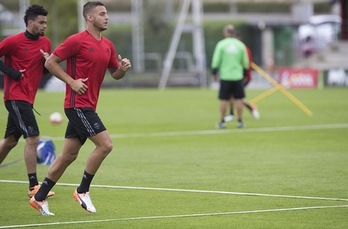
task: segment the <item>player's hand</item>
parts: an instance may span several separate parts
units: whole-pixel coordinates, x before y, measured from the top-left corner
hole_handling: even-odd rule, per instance
[[[127,72],[131,67],[131,63],[129,59],[127,58],[122,58],[121,55],[118,55],[118,59],[119,65],[122,71],[123,70],[125,72]]]
[[[27,69],[23,69],[18,71],[21,73],[21,76],[18,80],[22,79],[24,77],[24,73],[26,70]]]
[[[46,61],[47,59],[48,58],[50,54],[48,52],[44,52],[41,48],[40,51],[41,53],[45,59]]]
[[[25,73],[26,69],[21,69],[23,70],[12,70],[8,72],[7,71],[7,76],[12,79],[16,81],[17,81],[21,80],[24,76],[24,71]]]
[[[73,88],[71,89],[80,95],[84,94],[86,91],[88,87],[84,82],[85,82],[89,79],[87,78],[83,78],[85,79],[80,79],[74,80],[70,83],[70,87]]]
[[[215,75],[212,75],[212,78],[215,83],[216,81],[217,83],[218,79],[217,75],[213,74]]]

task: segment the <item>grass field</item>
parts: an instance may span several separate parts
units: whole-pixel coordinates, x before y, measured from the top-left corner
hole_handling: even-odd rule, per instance
[[[207,89],[168,89],[164,91],[153,89],[108,89],[101,92],[98,113],[113,138],[114,150],[104,162],[94,179],[91,194],[97,213],[92,215],[84,211],[72,198],[72,192],[80,181],[86,159],[94,146],[88,141],[83,147],[77,160],[68,169],[54,188],[57,195],[49,199],[50,209],[56,216],[42,217],[28,205],[26,174],[23,158],[24,140],[10,153],[0,168],[0,228],[42,227],[55,228],[242,228],[348,228],[348,112],[348,89],[300,90],[290,91],[314,113],[311,118],[279,92],[258,103],[261,119],[255,121],[246,110],[244,115],[245,129],[237,129],[233,120],[224,131],[213,128],[218,121],[218,102],[215,91]],[[42,116],[36,115],[42,135],[52,137],[57,149],[57,155],[61,151],[66,121],[61,125],[53,126],[48,122],[48,115],[55,111],[63,112],[63,93],[50,93],[39,91],[35,107]],[[0,133],[4,133],[7,113],[2,103],[0,107]],[[38,173],[40,181],[45,177],[48,166],[38,165]],[[249,99],[261,94],[262,90],[251,90],[247,92]]]

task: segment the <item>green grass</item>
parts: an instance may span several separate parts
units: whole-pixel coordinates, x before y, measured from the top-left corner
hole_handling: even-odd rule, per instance
[[[218,120],[218,103],[216,91],[205,89],[170,89],[163,91],[152,89],[109,89],[101,91],[98,113],[113,137],[114,149],[102,165],[93,181],[93,185],[123,186],[111,188],[91,187],[91,195],[98,214],[88,214],[70,197],[75,186],[55,185],[56,196],[49,200],[50,208],[56,215],[51,217],[43,217],[28,206],[27,183],[10,183],[0,182],[0,228],[12,225],[26,225],[39,224],[51,228],[217,228],[348,228],[348,201],[333,198],[348,199],[348,140],[348,114],[347,89],[295,90],[290,91],[314,113],[311,118],[279,91],[258,103],[261,119],[255,121],[246,110],[244,115],[245,129],[237,129],[233,120],[225,130],[215,130],[214,127]],[[39,91],[35,107],[42,116],[36,115],[42,135],[53,137],[57,152],[61,152],[66,121],[62,125],[52,126],[48,121],[49,114],[55,111],[63,112],[63,93],[50,93]],[[77,160],[65,172],[58,183],[79,184],[87,156],[94,147],[89,140],[83,147]],[[21,161],[8,166],[0,167],[0,180],[26,181],[25,163]],[[4,164],[23,157],[24,140],[7,157]],[[0,132],[4,133],[7,113],[3,104],[0,108]],[[38,165],[38,173],[41,181],[48,170],[48,166]],[[248,90],[248,99],[261,95],[262,90]],[[321,197],[328,199],[312,198],[297,198],[294,196]],[[335,206],[331,208],[308,208],[318,206]],[[131,187],[147,187],[152,189],[137,189]],[[211,193],[188,190],[216,191]],[[262,195],[248,195],[248,193],[257,193]],[[45,223],[57,223],[49,226]]]

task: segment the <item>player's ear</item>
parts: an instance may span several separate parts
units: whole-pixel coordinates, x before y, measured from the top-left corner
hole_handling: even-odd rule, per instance
[[[93,16],[90,14],[89,13],[86,17],[88,21],[93,21]]]

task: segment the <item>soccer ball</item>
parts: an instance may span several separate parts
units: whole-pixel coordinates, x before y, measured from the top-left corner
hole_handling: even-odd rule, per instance
[[[51,124],[58,124],[62,123],[63,119],[63,116],[58,112],[54,112],[50,115],[49,120]]]

